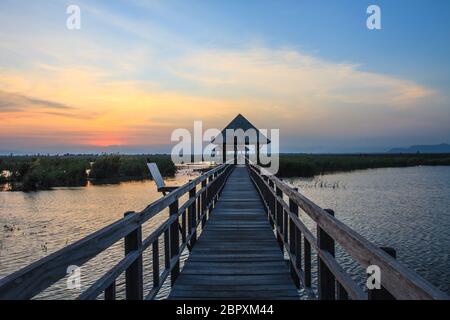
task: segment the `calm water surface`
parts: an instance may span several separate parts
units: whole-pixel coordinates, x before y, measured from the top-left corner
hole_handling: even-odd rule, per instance
[[[423,277],[444,291],[450,294],[450,167],[412,167],[410,168],[393,168],[368,170],[319,176],[312,179],[303,179],[297,178],[287,179],[290,184],[298,187],[303,194],[324,208],[332,208],[335,212],[335,216],[378,246],[390,246],[397,250],[397,258],[401,263],[417,272]],[[360,281],[364,279],[363,271],[337,248],[337,254],[346,269],[355,274],[354,278]]]
[[[319,176],[313,179],[290,178],[287,182],[299,187],[301,192],[324,208],[332,208],[336,213],[336,217],[346,223],[378,246],[391,246],[397,250],[398,260],[446,292],[450,293],[450,196],[450,167],[414,167],[410,168],[377,169]],[[121,218],[125,211],[133,210],[138,211],[159,197],[153,181],[123,183],[119,185],[91,186],[84,188],[69,188],[31,193],[0,192],[0,278],[61,248]],[[123,257],[123,243],[121,241],[83,266],[82,271],[82,290],[86,288]],[[76,297],[81,291],[66,289],[65,278],[37,297],[39,298],[67,299]],[[363,282],[365,272],[337,247],[338,259],[357,281]],[[151,250],[144,257],[145,288],[151,288]],[[163,212],[144,225],[144,236],[167,218],[168,212]],[[181,184],[187,182],[192,176],[178,175],[170,184]],[[123,296],[123,276],[118,279],[118,297]],[[308,225],[313,229],[311,221],[303,217]],[[162,292],[161,297],[168,292],[167,286]]]
[[[123,217],[125,211],[139,211],[143,209],[149,204],[161,197],[152,181],[129,182],[113,185],[91,185],[79,188],[61,188],[50,191],[42,191],[30,193],[14,192],[0,192],[0,277],[3,277],[98,230]],[[123,257],[123,240],[82,266],[82,289],[86,287],[101,276]],[[69,299],[78,296],[81,291],[75,290],[67,290],[66,279],[63,279],[43,293],[39,298]],[[143,226],[143,238],[169,217],[166,209]],[[185,173],[165,181],[169,185],[181,185],[198,175]],[[150,288],[152,268],[150,263],[151,249],[144,257],[145,270],[147,278],[146,287]],[[118,281],[118,296],[123,295],[123,275]]]

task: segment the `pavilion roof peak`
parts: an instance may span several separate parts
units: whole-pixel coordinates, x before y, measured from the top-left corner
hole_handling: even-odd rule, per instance
[[[239,113],[221,132],[222,136],[226,138],[226,130],[231,129],[231,130],[235,130],[242,129],[244,132],[250,129],[254,129],[258,135],[259,133],[260,135],[259,129],[257,128],[248,120],[241,114]],[[261,133],[261,135],[268,145],[271,141],[265,135]],[[213,141],[217,139],[217,137],[212,140]]]

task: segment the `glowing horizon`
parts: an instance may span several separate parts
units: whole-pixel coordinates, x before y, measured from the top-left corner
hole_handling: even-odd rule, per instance
[[[324,13],[321,29],[310,32],[323,35],[324,41],[304,35],[309,10],[317,14],[317,8],[312,3],[302,4],[286,2],[284,6],[298,9],[298,16],[289,16],[277,26],[281,35],[288,31],[292,34],[278,41],[277,32],[261,26],[257,17],[249,15],[255,3],[243,4],[212,1],[203,7],[195,1],[188,5],[178,1],[139,1],[110,3],[106,1],[74,1],[82,10],[82,30],[68,31],[65,26],[67,1],[53,1],[40,4],[7,0],[0,3],[0,152],[98,152],[116,150],[127,152],[169,152],[170,134],[176,128],[191,128],[194,120],[202,120],[205,127],[221,129],[240,112],[259,128],[281,128],[282,151],[382,151],[391,147],[447,142],[450,135],[449,72],[450,64],[444,53],[449,51],[449,43],[434,39],[449,38],[450,28],[430,31],[427,27],[447,3],[422,10],[424,26],[412,26],[413,31],[400,28],[394,13],[399,15],[403,6],[381,2],[382,9],[387,12],[384,30],[371,32],[364,28],[364,2],[343,2],[334,12],[341,24],[341,29],[329,30],[335,21]],[[419,58],[408,43],[402,50],[392,48],[392,39],[403,39],[420,28],[414,36],[428,46],[437,56]],[[265,2],[261,16],[282,15],[284,11],[276,5]],[[335,51],[326,51],[330,36],[327,31],[342,41]],[[247,27],[242,34],[232,28],[234,24]],[[405,61],[417,57],[414,69]],[[223,26],[213,22],[218,14],[223,20]],[[198,18],[208,10],[213,10],[204,20]],[[298,31],[290,30],[298,19]],[[361,47],[372,46],[372,53]],[[345,47],[354,47],[350,54]],[[234,16],[237,7],[242,11]],[[448,18],[443,24],[450,25]]]

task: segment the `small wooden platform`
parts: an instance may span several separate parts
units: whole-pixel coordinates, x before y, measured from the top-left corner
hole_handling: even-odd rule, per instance
[[[183,268],[170,294],[169,299],[298,299],[299,296],[265,213],[263,205],[256,190],[251,181],[246,167],[237,166],[229,178],[207,224]]]

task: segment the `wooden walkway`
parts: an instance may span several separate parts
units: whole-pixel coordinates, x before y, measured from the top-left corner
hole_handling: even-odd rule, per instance
[[[327,300],[379,300],[383,299],[418,300],[450,300],[449,296],[395,260],[395,248],[378,247],[336,218],[332,209],[322,208],[274,175],[265,175],[265,169],[259,165],[259,153],[262,145],[270,144],[270,140],[240,114],[222,130],[222,138],[228,136],[228,130],[235,131],[234,142],[226,141],[217,151],[222,153],[223,163],[178,187],[166,187],[155,165],[148,164],[158,188],[164,195],[139,212],[126,212],[123,218],[7,276],[0,279],[0,300],[17,299],[31,299],[57,283],[64,284],[70,266],[81,266],[101,254],[120,241],[124,243],[124,257],[107,270],[99,269],[101,276],[77,297],[81,300],[94,300],[102,297],[106,300],[117,300],[116,293],[122,284],[121,275],[125,274],[125,299],[130,300],[154,300],[171,277],[169,299],[300,299],[297,288],[301,288],[310,299]],[[363,269],[376,264],[382,274],[381,289],[367,289],[354,280],[354,268],[348,270],[336,256],[336,245],[341,253],[350,257]],[[253,144],[256,152],[256,161],[247,158],[247,166],[238,166],[237,129],[245,132],[250,129],[257,131],[257,140],[245,139],[246,148]],[[170,214],[149,235],[142,226],[164,211]],[[192,250],[183,267],[180,261],[186,249]],[[234,147],[233,161],[226,161],[230,146]],[[150,285],[145,277],[149,271],[150,267],[153,276]],[[152,260],[150,264],[143,264],[143,253]],[[311,226],[304,225],[303,214],[307,215]],[[317,268],[311,267],[316,260]],[[197,240],[198,230],[202,230]]]
[[[328,300],[378,300],[382,299],[421,300],[449,300],[450,297],[412,271],[403,266],[390,255],[394,249],[379,248],[334,217],[332,210],[323,209],[275,176],[261,175],[262,168],[255,164],[244,166],[222,164],[181,186],[155,201],[139,212],[126,212],[123,218],[7,276],[0,279],[0,300],[23,299],[35,298],[46,289],[65,279],[69,266],[82,266],[121,240],[124,244],[124,257],[106,272],[98,269],[103,275],[77,296],[81,300],[94,300],[102,297],[106,300],[117,300],[118,276],[125,274],[125,299],[130,300],[155,299],[163,286],[170,279],[171,292],[168,299],[256,299],[263,300],[286,299],[299,299],[296,287],[302,288],[311,299]],[[336,244],[363,268],[371,264],[379,266],[383,276],[380,290],[365,290],[339,262],[335,255]],[[169,214],[168,218],[149,234],[143,232],[142,225],[168,208]],[[151,288],[145,288],[144,269],[150,266],[143,264],[143,254],[151,252],[151,269],[153,276]],[[312,232],[303,222],[298,214],[301,209],[314,222],[316,232]],[[192,251],[181,271],[180,262],[183,251],[192,247]],[[311,268],[314,257],[317,262],[317,268]],[[197,232],[201,227],[202,231],[197,240]],[[281,246],[287,255],[283,256]],[[276,238],[271,223],[276,231]]]
[[[289,270],[271,227],[259,196],[251,181],[247,168],[243,166],[237,166],[229,178],[207,224],[183,268],[170,294],[169,299],[298,299],[299,295],[290,275]]]

